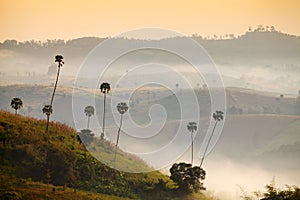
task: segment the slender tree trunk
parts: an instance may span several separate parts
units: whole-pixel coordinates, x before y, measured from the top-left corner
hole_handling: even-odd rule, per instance
[[[17,114],[17,109],[15,109],[15,114]]]
[[[191,135],[192,147],[191,152],[192,150],[192,156],[191,161],[192,167],[193,165],[193,132],[192,130]]]
[[[54,87],[54,88],[51,99],[50,103],[51,107],[54,99],[54,97],[56,90],[57,85],[60,72],[60,63],[58,68],[56,80]]]
[[[89,129],[90,120],[90,116],[88,116],[87,129]]]
[[[218,121],[216,121],[211,135],[210,136],[209,140],[205,149],[204,154],[201,160],[200,167],[200,169],[202,165],[207,151],[208,149],[208,147],[212,138],[213,135]]]
[[[46,128],[46,134],[48,132],[49,118],[51,116],[47,115],[47,119]]]
[[[106,100],[106,93],[104,93],[104,102],[103,106],[104,104],[103,111],[103,125],[102,130],[101,139],[104,139],[105,123],[105,114]]]
[[[119,140],[121,128],[123,119],[123,114],[121,114],[120,123],[120,124],[117,135],[117,139],[115,147],[114,163],[114,170],[116,167],[116,158],[117,148]]]

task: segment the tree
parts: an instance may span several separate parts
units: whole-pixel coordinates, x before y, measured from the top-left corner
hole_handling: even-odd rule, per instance
[[[94,135],[90,129],[82,129],[79,133],[78,131],[79,138],[80,136],[80,141],[86,146],[90,145],[94,139]]]
[[[191,154],[192,152],[191,156],[192,154],[191,159],[191,163],[193,166],[193,139],[194,141],[193,137],[193,133],[197,130],[197,126],[196,122],[189,122],[187,126],[187,129],[190,133],[191,131],[191,137],[192,147]]]
[[[48,132],[49,120],[51,113],[52,115],[53,110],[51,105],[45,105],[42,110],[43,114],[46,114],[47,118],[46,128],[46,132]]]
[[[47,121],[46,128],[46,132],[48,132],[49,120],[51,113],[52,115],[53,110],[52,108],[54,97],[56,90],[59,76],[60,72],[60,69],[63,65],[64,64],[63,57],[62,55],[56,55],[55,58],[55,62],[59,63],[58,64],[58,68],[57,73],[56,80],[53,91],[51,98],[50,103],[49,105],[45,105],[43,109],[42,108],[43,113],[47,115]]]
[[[174,163],[170,169],[170,173],[171,173],[170,179],[174,181],[178,186],[180,191],[184,193],[198,192],[200,190],[205,190],[201,181],[205,179],[206,172],[201,168],[198,166],[192,167],[192,165],[191,164],[183,163],[178,163],[180,164]]]
[[[103,113],[103,124],[102,128],[101,139],[104,139],[105,125],[105,114],[106,100],[106,96],[110,91],[111,90],[110,85],[108,82],[103,82],[100,86],[100,90],[104,95],[104,106],[103,110],[104,108]]]
[[[224,119],[223,114],[225,114],[221,111],[215,111],[217,112],[213,113],[213,117],[215,121],[215,124],[209,139],[203,155],[202,160],[201,158],[200,169],[202,165],[207,151],[213,135],[217,124],[218,122]]]
[[[15,108],[15,114],[17,114],[17,110],[19,110],[22,106],[23,108],[23,103],[21,99],[19,98],[13,98],[11,101],[11,106],[14,110]]]
[[[57,72],[56,81],[54,87],[54,88],[51,99],[50,103],[51,107],[54,99],[54,97],[57,86],[59,76],[60,72],[60,69],[63,65],[64,64],[63,57],[62,55],[56,55],[55,58],[55,62],[59,63],[58,64],[58,68]]]
[[[116,165],[116,156],[117,148],[119,140],[120,133],[123,119],[123,115],[128,109],[128,107],[126,103],[124,102],[120,102],[122,103],[118,103],[117,108],[117,109],[121,116],[120,121],[120,123],[117,135],[117,139],[115,148],[114,163],[114,169]]]
[[[88,117],[87,128],[88,129],[89,129],[90,119],[91,116],[94,115],[94,107],[92,106],[86,106],[84,110],[85,115]]]

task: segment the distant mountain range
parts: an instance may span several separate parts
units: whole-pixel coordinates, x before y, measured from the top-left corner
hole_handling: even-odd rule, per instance
[[[247,32],[243,35],[236,37],[232,35],[221,39],[217,37],[213,39],[202,38],[201,36],[195,35],[188,38],[193,39],[205,48],[217,65],[224,65],[261,66],[270,67],[293,70],[299,70],[300,66],[300,37],[292,35],[285,34],[275,30],[269,31],[256,30]],[[6,40],[0,44],[0,71],[6,71],[6,69],[11,67],[35,71],[38,73],[46,73],[54,55],[60,53],[64,55],[67,63],[78,68],[90,51],[100,43],[107,39],[113,40],[112,45],[106,50],[105,54],[99,56],[104,58],[112,54],[118,49],[128,47],[133,47],[138,44],[162,44],[167,47],[175,44],[185,51],[189,51],[189,47],[185,43],[183,39],[179,37],[156,40],[147,40],[120,38],[107,38],[85,37],[67,41],[61,40],[48,40],[44,42],[31,40],[32,41],[19,42],[15,40]],[[137,52],[138,58],[143,61],[153,60],[158,62],[170,58],[162,52],[156,51],[144,51],[142,50]],[[173,62],[178,64],[178,59]],[[133,59],[129,55],[128,60]]]

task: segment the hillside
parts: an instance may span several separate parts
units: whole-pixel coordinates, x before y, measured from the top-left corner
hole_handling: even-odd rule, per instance
[[[300,100],[296,98],[296,95],[292,96],[286,96],[280,97],[280,93],[261,92],[256,90],[229,87],[231,88],[226,88],[227,102],[227,114],[270,114],[293,115],[300,115]],[[52,92],[53,88],[49,86],[39,85],[13,85],[9,86],[0,86],[0,109],[11,111],[10,100],[14,97],[18,96],[23,100],[24,105],[20,112],[22,115],[34,116],[38,118],[45,118],[41,111],[42,107],[48,103],[48,99]],[[178,103],[175,96],[168,91],[150,88],[143,90],[136,90],[134,94],[131,98],[132,105],[130,111],[134,120],[141,121],[149,120],[146,114],[151,106],[155,104],[159,104],[166,107],[167,110],[173,112],[169,114],[171,118],[178,119],[179,115],[179,110]],[[84,107],[72,106],[72,95],[80,99],[84,102],[86,98],[93,95],[95,91],[91,89],[83,88],[78,88],[75,90],[69,87],[58,87],[55,99],[54,112],[50,119],[66,123],[75,128],[72,112],[77,113],[79,116],[82,112],[82,120],[79,122],[84,128],[86,124],[86,118],[83,112]],[[207,90],[195,89],[194,91],[188,90],[182,90],[176,95],[185,95],[191,92],[195,92],[200,103],[199,104],[203,117],[209,114],[210,97]],[[96,96],[96,103],[98,114],[102,114],[102,97],[100,91]],[[122,90],[114,89],[115,96],[126,94],[126,90]],[[108,122],[115,126],[114,120],[108,119]],[[111,110],[110,100],[108,100],[108,109]],[[189,101],[184,109],[189,109]],[[109,112],[107,118],[112,117]]]
[[[67,126],[57,122],[51,122],[48,134],[44,133],[45,125],[45,120],[38,120],[31,118],[0,111],[0,155],[1,159],[0,168],[0,175],[1,183],[5,182],[8,184],[0,184],[0,196],[7,195],[13,195],[21,198],[28,199],[44,198],[46,194],[51,199],[75,198],[80,199],[158,199],[176,199],[180,196],[176,191],[176,186],[167,176],[156,171],[140,174],[125,173],[114,170],[99,162],[87,152],[79,139],[75,130]],[[118,164],[128,163],[142,167],[149,168],[141,160],[131,155],[126,154],[119,150],[118,153]],[[113,152],[113,145],[106,141],[94,140],[102,152]],[[200,199],[209,199],[201,194],[193,194],[190,196],[181,196],[180,199],[184,198],[189,199],[195,196]]]

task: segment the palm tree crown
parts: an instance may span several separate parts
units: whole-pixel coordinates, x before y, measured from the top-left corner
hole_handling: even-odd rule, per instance
[[[217,112],[213,113],[213,116],[214,120],[219,121],[223,120],[223,114],[225,114],[221,111],[215,111]]]
[[[59,68],[62,67],[63,63],[64,65],[63,56],[61,55],[56,55],[55,58],[55,62],[58,62],[58,66]]]
[[[187,126],[188,131],[193,132],[195,132],[197,130],[197,126],[196,122],[189,122]]]
[[[94,115],[94,107],[92,106],[86,106],[84,110],[85,115],[89,117],[92,117],[90,116]]]
[[[124,102],[120,102],[122,103],[118,103],[117,108],[117,109],[120,114],[124,114],[128,109],[128,107],[126,103]]]
[[[14,110],[15,108],[15,110],[17,114],[17,110],[21,108],[23,105],[23,103],[21,99],[19,98],[13,98],[11,102],[11,106]]]
[[[105,94],[109,93],[111,89],[110,86],[110,84],[106,82],[103,82],[100,86],[100,91]]]
[[[42,112],[48,116],[50,116],[52,114],[53,110],[51,105],[45,105],[42,110]]]

